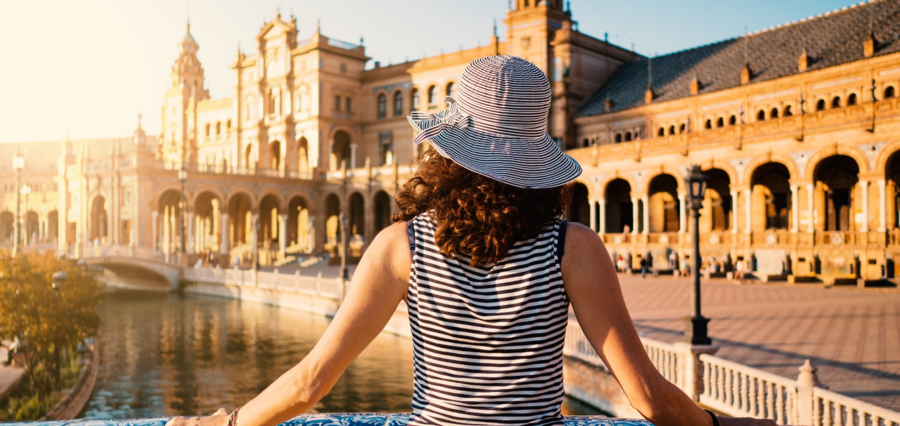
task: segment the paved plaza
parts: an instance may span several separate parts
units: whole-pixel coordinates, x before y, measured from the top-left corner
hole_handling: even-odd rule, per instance
[[[799,367],[807,357],[817,366],[820,381],[834,391],[900,412],[900,292],[839,288],[827,289],[821,286],[798,286],[750,284],[739,285],[723,280],[703,281],[702,293],[703,315],[712,319],[709,325],[710,337],[722,347],[716,355],[749,366],[796,380]],[[690,281],[686,278],[646,278],[620,275],[620,280],[629,310],[638,329],[646,337],[666,342],[675,342],[681,338],[683,327],[681,318],[689,313]]]

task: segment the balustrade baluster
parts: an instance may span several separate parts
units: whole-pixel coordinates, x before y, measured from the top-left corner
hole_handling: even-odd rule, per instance
[[[775,396],[775,406],[777,410],[777,422],[783,424],[785,421],[784,415],[785,397],[785,390],[783,385],[777,385],[777,392]]]
[[[823,425],[828,426],[833,426],[832,419],[832,411],[833,407],[830,401],[823,400],[823,416],[822,421]]]

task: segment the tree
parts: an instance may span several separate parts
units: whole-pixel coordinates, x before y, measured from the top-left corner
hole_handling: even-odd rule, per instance
[[[90,272],[80,268],[72,261],[61,260],[49,254],[41,255],[20,255],[12,258],[8,253],[0,253],[0,338],[12,339],[18,336],[22,339],[27,371],[34,394],[42,396],[60,388],[60,376],[61,358],[64,351],[73,349],[87,338],[95,335],[100,324],[95,309],[100,300],[101,286]],[[59,271],[66,272],[67,278],[56,290],[53,286],[53,274]]]

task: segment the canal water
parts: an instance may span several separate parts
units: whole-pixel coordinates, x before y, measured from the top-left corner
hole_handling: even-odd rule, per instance
[[[260,304],[210,297],[167,293],[115,291],[107,294],[98,309],[102,324],[97,341],[100,351],[100,368],[95,392],[83,416],[92,419],[114,419],[209,414],[221,407],[233,408],[244,404],[299,361],[310,351],[330,322],[323,316]],[[351,365],[328,395],[313,408],[314,412],[410,411],[413,378],[411,340],[382,332]],[[563,408],[565,414],[602,414],[592,408],[567,398]]]

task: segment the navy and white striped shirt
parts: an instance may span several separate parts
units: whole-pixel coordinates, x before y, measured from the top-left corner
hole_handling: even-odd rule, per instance
[[[471,267],[466,256],[451,259],[441,253],[435,243],[434,234],[438,226],[428,214],[421,214],[408,223],[412,261],[408,294],[409,315],[414,344],[414,385],[412,425],[563,425],[560,408],[564,395],[562,354],[568,315],[569,302],[564,289],[560,268],[566,225],[565,220],[555,219],[535,238],[515,243],[504,260],[492,265]]]

